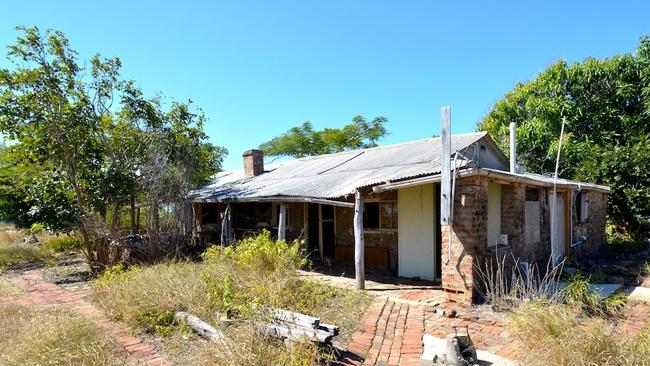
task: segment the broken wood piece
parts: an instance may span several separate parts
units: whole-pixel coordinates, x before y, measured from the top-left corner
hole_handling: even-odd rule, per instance
[[[283,323],[300,325],[301,326],[314,329],[318,328],[321,319],[303,314],[275,308],[262,308],[271,315],[273,324],[274,323],[284,324]]]
[[[333,333],[318,329],[311,329],[298,326],[292,327],[284,325],[272,324],[266,324],[265,327],[267,335],[284,338],[292,341],[296,341],[300,342],[309,341],[320,343],[330,343],[334,335]]]
[[[317,328],[317,329],[325,331],[332,334],[334,336],[338,335],[340,330],[338,326],[327,324],[321,323]]]
[[[180,321],[189,326],[200,336],[218,344],[224,337],[223,333],[194,315],[181,311],[175,312],[174,318],[178,321]]]

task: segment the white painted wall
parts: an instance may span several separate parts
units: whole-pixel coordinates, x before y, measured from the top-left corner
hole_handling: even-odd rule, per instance
[[[435,256],[434,246],[435,240],[434,210],[436,199],[433,184],[398,189],[398,275],[404,277],[418,277],[428,280],[434,280]]]
[[[501,184],[495,183],[489,183],[488,188],[488,216],[487,220],[488,224],[488,233],[487,237],[488,241],[488,246],[494,246],[499,242],[501,231]]]

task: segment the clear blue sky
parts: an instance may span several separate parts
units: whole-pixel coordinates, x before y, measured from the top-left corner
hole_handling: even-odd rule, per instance
[[[159,92],[178,100],[191,99],[205,110],[210,120],[206,130],[214,143],[227,147],[231,152],[224,164],[225,169],[241,166],[241,152],[257,145],[308,119],[318,128],[343,126],[357,113],[370,118],[380,115],[387,117],[389,134],[381,143],[395,143],[439,134],[439,108],[448,104],[452,106],[452,131],[456,133],[472,131],[491,106],[518,82],[528,80],[557,60],[579,61],[589,56],[600,58],[635,50],[641,35],[650,34],[650,1],[540,1],[482,2],[320,0],[199,2],[195,1],[63,1],[7,1],[0,12],[0,47],[12,44],[16,37],[15,25],[22,25],[63,30],[84,59],[97,52],[122,58],[124,76],[134,80],[149,95]],[[0,68],[9,64],[2,57]]]

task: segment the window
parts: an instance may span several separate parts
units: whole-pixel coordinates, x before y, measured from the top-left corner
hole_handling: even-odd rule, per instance
[[[387,229],[397,229],[398,222],[397,221],[397,202],[393,201],[387,201],[385,202],[366,202],[364,206],[364,229],[368,230]]]
[[[380,225],[379,218],[379,202],[369,202],[364,204],[364,214],[363,221],[364,229],[379,229]]]
[[[380,220],[380,224],[381,228],[393,229],[397,229],[397,202],[382,202],[381,205]]]
[[[575,214],[577,222],[586,222],[588,217],[588,209],[587,192],[579,191],[575,197]]]

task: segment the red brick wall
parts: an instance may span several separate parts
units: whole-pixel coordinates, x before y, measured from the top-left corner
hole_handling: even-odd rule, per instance
[[[468,304],[472,301],[475,276],[474,264],[485,251],[487,244],[487,217],[488,181],[479,177],[471,177],[458,180],[456,183],[454,205],[453,226],[451,244],[451,257],[449,261],[449,224],[441,227],[442,235],[441,240],[442,248],[442,287],[447,291],[449,300]]]

